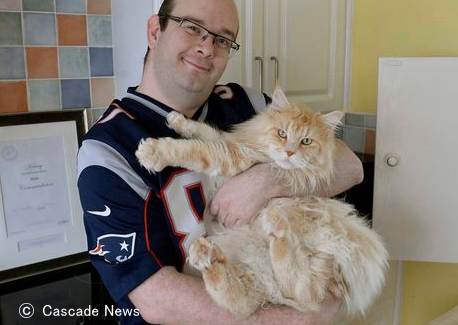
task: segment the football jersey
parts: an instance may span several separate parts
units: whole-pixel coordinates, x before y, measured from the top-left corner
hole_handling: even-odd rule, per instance
[[[125,97],[114,101],[84,137],[78,156],[78,185],[91,261],[97,270],[114,301],[127,313],[134,308],[127,296],[129,292],[133,290],[163,266],[174,266],[177,270],[182,271],[191,242],[205,233],[203,213],[206,204],[203,175],[185,169],[168,167],[161,172],[151,173],[138,164],[135,152],[141,140],[150,137],[180,137],[175,132],[167,127],[165,117],[173,109],[143,94],[136,92],[135,88],[129,88]],[[233,84],[216,87],[204,105],[197,110],[192,119],[205,122],[226,131],[232,125],[246,120],[265,107],[268,98],[262,93]],[[143,324],[141,316],[122,315],[122,324]]]

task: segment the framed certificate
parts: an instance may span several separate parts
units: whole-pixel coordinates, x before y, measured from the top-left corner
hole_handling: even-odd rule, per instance
[[[86,242],[76,181],[76,156],[81,139],[88,129],[88,118],[86,110],[70,110],[66,111],[27,113],[10,115],[0,115],[0,282],[4,274],[11,274],[12,270],[42,262],[57,259],[87,251]],[[29,270],[40,271],[38,266]]]

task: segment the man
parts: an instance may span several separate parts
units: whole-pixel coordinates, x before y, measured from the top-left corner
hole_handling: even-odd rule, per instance
[[[318,313],[302,314],[290,308],[278,306],[263,308],[247,319],[240,320],[214,304],[206,292],[201,279],[181,273],[186,259],[186,250],[192,241],[204,233],[202,214],[206,203],[202,188],[201,176],[193,172],[174,168],[166,168],[163,172],[152,175],[139,165],[134,154],[140,139],[148,137],[178,136],[165,124],[165,116],[173,109],[190,118],[207,121],[223,129],[248,119],[266,104],[265,97],[234,84],[214,89],[228,62],[230,51],[237,47],[235,41],[238,30],[237,10],[232,0],[165,0],[159,13],[149,18],[147,30],[148,47],[141,85],[131,88],[122,100],[115,100],[86,136],[78,156],[78,183],[92,262],[100,274],[112,297],[123,311],[136,307],[142,316],[123,317],[124,324],[142,324],[146,322],[158,324],[329,324],[340,304],[330,299]],[[249,222],[270,198],[288,194],[288,190],[273,183],[267,167],[260,164],[227,182],[211,203],[212,212],[226,225]],[[339,145],[340,154],[335,166],[346,172],[338,173],[331,188],[322,191],[331,194],[337,193],[361,181],[361,164],[347,147]]]

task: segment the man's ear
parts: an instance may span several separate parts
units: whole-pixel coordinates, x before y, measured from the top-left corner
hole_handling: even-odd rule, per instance
[[[147,37],[148,45],[150,49],[155,47],[157,42],[159,38],[160,32],[159,16],[157,15],[153,15],[148,19],[147,26]]]

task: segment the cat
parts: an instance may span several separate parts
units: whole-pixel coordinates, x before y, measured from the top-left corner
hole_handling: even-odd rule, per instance
[[[189,120],[176,111],[166,115],[168,126],[187,139],[162,138],[158,139],[149,138],[141,142],[136,154],[141,164],[150,171],[160,171],[167,166],[181,167],[208,175],[229,177],[234,176],[247,169],[256,163],[273,162],[277,180],[286,184],[296,194],[302,194],[312,191],[321,183],[328,183],[332,176],[335,145],[334,129],[339,125],[343,113],[339,111],[321,115],[288,103],[281,89],[277,88],[274,92],[269,110],[243,123],[234,126],[232,132],[224,133],[205,124]]]
[[[216,303],[239,317],[246,317],[266,303],[283,304],[304,312],[317,309],[329,293],[342,300],[348,314],[364,313],[382,289],[387,263],[387,252],[381,239],[366,223],[349,204],[336,200],[308,195],[304,197],[280,198],[272,199],[251,224],[211,231],[207,237],[202,237],[192,243],[189,250],[189,263],[201,272],[207,291]],[[266,112],[260,113],[251,119],[235,126],[232,132],[222,132],[202,123],[189,120],[177,112],[170,113],[167,117],[168,125],[187,139],[160,138],[143,140],[139,145],[136,155],[141,165],[153,172],[160,171],[167,166],[177,166],[214,176],[232,177],[257,163],[270,163],[276,172],[275,177],[291,187],[297,193],[311,193],[321,183],[329,183],[332,176],[336,140],[334,134],[343,114],[337,111],[322,115],[295,104],[290,104],[282,90],[277,87]]]

